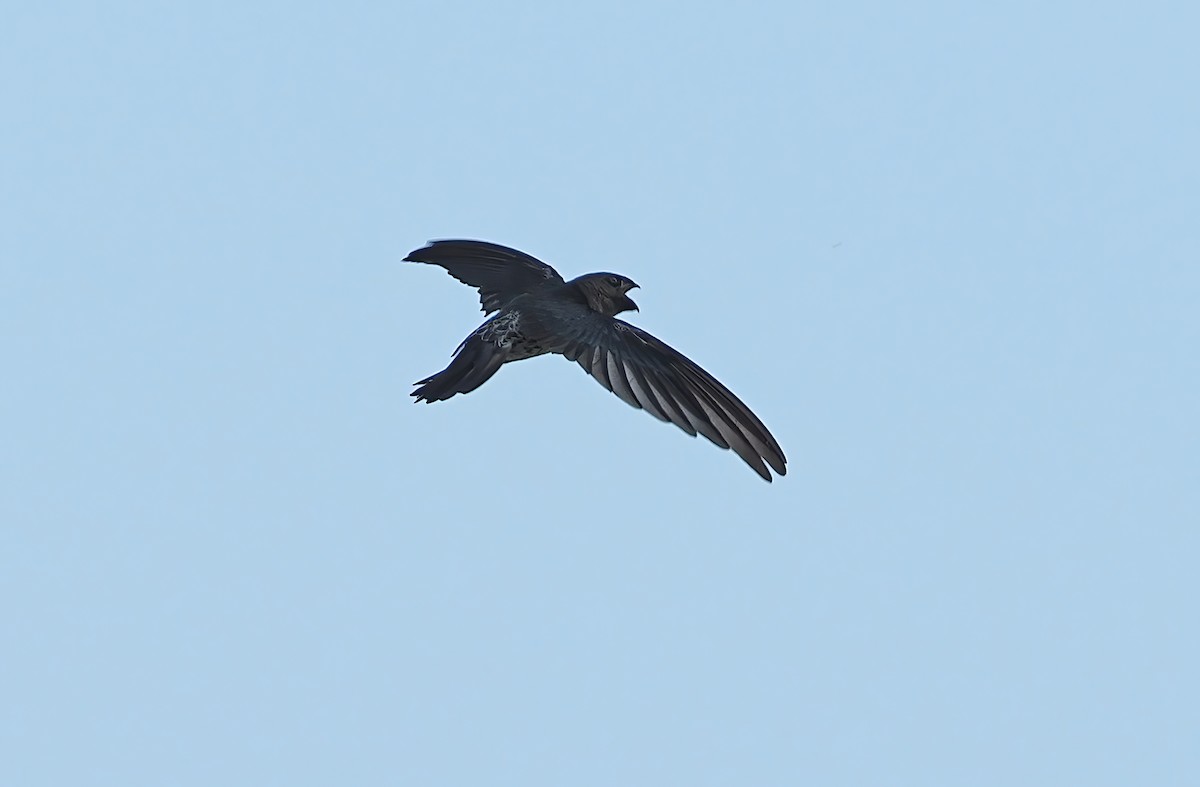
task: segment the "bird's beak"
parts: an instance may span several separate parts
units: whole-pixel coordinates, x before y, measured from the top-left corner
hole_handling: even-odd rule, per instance
[[[630,298],[626,295],[627,296],[623,296],[623,300],[622,304],[623,308],[622,311],[627,310],[640,311],[636,303]]]

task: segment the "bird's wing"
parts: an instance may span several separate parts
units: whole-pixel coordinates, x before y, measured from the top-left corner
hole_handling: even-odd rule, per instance
[[[543,287],[563,284],[564,280],[551,266],[523,252],[497,244],[471,240],[438,240],[410,253],[403,260],[433,264],[443,267],[456,279],[478,289],[482,308],[485,313],[497,311],[508,301],[517,296]]]
[[[654,336],[621,320],[599,317],[580,321],[566,331],[570,340],[563,354],[576,362],[603,386],[634,407],[646,410],[661,420],[671,422],[690,435],[701,434],[721,448],[731,448],[764,479],[772,481],[767,465],[781,476],[786,474],[786,459],[778,443],[763,424],[739,398],[692,361]]]

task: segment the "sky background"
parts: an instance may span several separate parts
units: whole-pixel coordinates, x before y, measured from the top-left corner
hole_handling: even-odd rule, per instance
[[[1200,783],[1200,406],[1200,107],[1194,3],[696,3],[21,3],[5,8],[0,47],[0,784],[19,786],[143,785],[1192,785]],[[613,269],[641,283],[634,322],[688,354],[737,392],[768,423],[789,456],[789,474],[768,486],[734,456],[633,410],[557,357],[511,365],[471,396],[414,406],[409,383],[437,371],[481,317],[475,293],[434,268],[399,262],[409,250],[446,236],[492,240],[534,253],[568,276]]]

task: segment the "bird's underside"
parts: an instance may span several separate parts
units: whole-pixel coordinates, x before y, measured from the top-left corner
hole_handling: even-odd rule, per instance
[[[631,405],[675,425],[692,436],[700,434],[721,448],[731,448],[766,481],[786,473],[786,460],[780,446],[759,419],[733,393],[688,358],[646,332],[614,316],[637,307],[627,293],[637,285],[625,277],[609,273],[588,274],[567,282],[550,266],[517,250],[481,241],[447,240],[434,242],[409,254],[404,260],[440,265],[458,280],[478,289],[483,310],[495,313],[460,344],[447,368],[417,383],[416,401],[436,402],[473,391],[489,379],[505,363],[549,353],[559,354],[577,363],[599,383]]]

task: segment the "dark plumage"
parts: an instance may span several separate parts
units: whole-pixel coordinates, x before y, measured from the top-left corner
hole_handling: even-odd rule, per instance
[[[489,379],[505,363],[548,353],[560,354],[577,363],[599,383],[631,405],[675,425],[692,436],[699,433],[721,448],[731,448],[766,481],[772,481],[771,470],[782,477],[786,472],[786,460],[780,446],[759,419],[727,388],[685,356],[651,335],[614,316],[638,308],[627,293],[638,284],[614,273],[589,273],[567,282],[550,266],[520,251],[488,242],[444,239],[412,252],[404,260],[440,265],[458,280],[478,289],[483,312],[496,312],[460,344],[448,368],[419,382],[413,394],[417,401],[435,402],[473,391]]]

